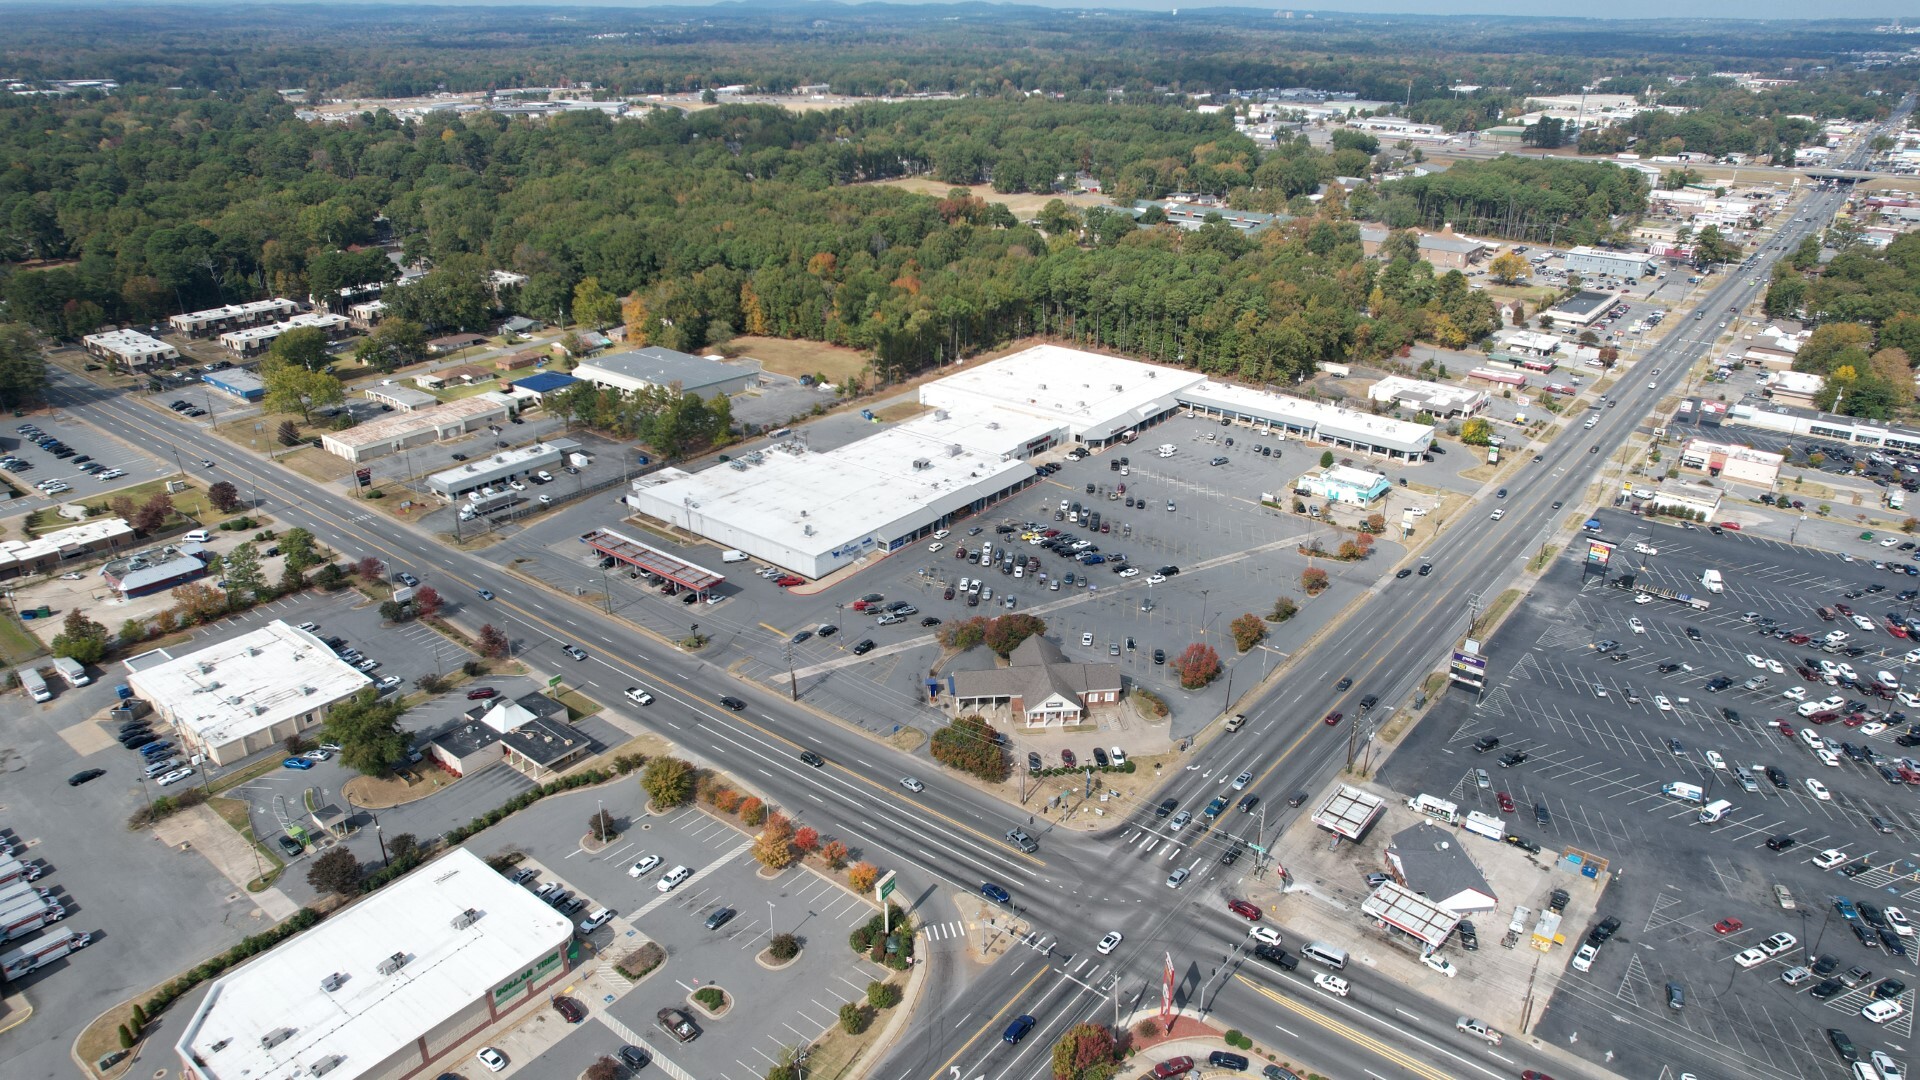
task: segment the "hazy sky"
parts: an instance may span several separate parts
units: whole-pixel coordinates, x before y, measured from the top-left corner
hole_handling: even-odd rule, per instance
[[[1920,26],[1920,0],[1611,0],[1598,4],[1551,5],[1534,0],[1324,0],[1295,6],[1282,2],[1238,0],[1201,0],[1191,6],[1248,6],[1278,10],[1442,14],[1482,14],[1583,17],[1588,18],[1681,18],[1790,19],[1829,18],[1862,19],[1900,18]],[[1159,3],[1109,0],[1108,7],[1161,8]],[[1056,7],[1060,0],[1041,0]]]

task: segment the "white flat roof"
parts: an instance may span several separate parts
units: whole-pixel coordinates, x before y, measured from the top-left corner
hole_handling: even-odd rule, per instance
[[[1237,385],[1206,381],[1186,391],[1182,398],[1206,406],[1231,409],[1242,413],[1311,429],[1320,440],[1330,435],[1348,441],[1370,443],[1404,451],[1423,449],[1431,444],[1433,427],[1361,412],[1343,407]]]
[[[174,347],[165,342],[138,331],[123,329],[83,337],[84,343],[98,346],[123,357],[136,357],[150,355],[175,353]]]
[[[160,649],[127,662],[141,695],[210,747],[223,745],[341,700],[372,684],[370,678],[343,661],[315,636],[277,619],[252,632],[179,657]]]
[[[205,1076],[225,1080],[306,1076],[317,1062],[338,1058],[329,1080],[349,1080],[366,1074],[568,941],[570,920],[506,879],[464,847],[452,851],[215,981],[176,1046],[182,1058],[198,1061]],[[396,973],[382,974],[378,966],[398,953],[407,961]],[[288,1028],[292,1032],[268,1050],[262,1039]],[[345,976],[337,990],[322,989],[323,978]],[[477,915],[468,926],[455,926],[469,910]]]
[[[1008,413],[958,415],[927,413],[844,446],[820,453],[767,450],[763,463],[737,469],[722,464],[647,487],[647,495],[681,509],[698,532],[702,518],[728,522],[745,531],[795,551],[819,552],[865,537],[945,498],[976,490],[986,481],[1005,476],[1001,487],[1033,469],[1013,455],[1024,444],[1058,429],[1052,422]]]
[[[27,540],[0,540],[0,567],[35,561],[48,555],[65,553],[109,540],[132,537],[133,529],[125,519],[113,517],[92,520],[68,528],[52,531]]]
[[[920,400],[926,404],[974,413],[1003,410],[1046,420],[1050,426],[1066,428],[1072,435],[1096,442],[1176,406],[1179,391],[1205,381],[1203,374],[1053,345],[1040,345],[931,382],[921,387]]]

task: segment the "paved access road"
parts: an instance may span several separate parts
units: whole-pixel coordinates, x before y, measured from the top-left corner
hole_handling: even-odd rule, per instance
[[[1078,1018],[1111,1015],[1114,998],[1147,1000],[1157,992],[1161,955],[1174,951],[1186,1003],[1207,1003],[1232,1022],[1281,1012],[1233,950],[1245,933],[1213,909],[1226,892],[1191,846],[1128,844],[1143,822],[1126,822],[1104,837],[1065,835],[1034,825],[1041,847],[1029,856],[1000,839],[1016,820],[1002,804],[932,774],[928,766],[833,725],[541,588],[519,583],[478,555],[450,551],[426,536],[170,419],[122,394],[56,374],[52,396],[90,422],[213,464],[210,472],[260,494],[267,513],[308,528],[349,555],[375,554],[395,565],[433,568],[423,577],[457,600],[491,588],[498,600],[461,616],[507,625],[521,656],[610,702],[636,680],[658,688],[656,705],[627,713],[703,758],[755,782],[783,807],[901,873],[905,899],[929,903],[929,922],[948,917],[940,893],[975,890],[984,879],[1005,884],[1031,926],[1046,965],[1034,972],[1004,960],[970,983],[957,971],[937,977],[922,1030],[903,1043],[875,1075],[946,1079],[951,1065],[979,1065],[991,1075],[1035,1075],[1046,1070],[1045,1054],[988,1069],[1004,1015],[1032,1012],[1051,1030]],[[1351,673],[1356,685],[1342,695],[1326,679],[1307,672],[1254,708],[1248,730],[1209,744],[1167,788],[1185,802],[1245,768],[1256,775],[1251,790],[1268,794],[1315,789],[1342,763],[1363,693],[1399,702],[1465,628],[1471,604],[1488,598],[1555,529],[1562,515],[1551,504],[1579,499],[1603,453],[1621,444],[1712,344],[1717,321],[1686,319],[1637,366],[1662,370],[1651,388],[1637,376],[1593,430],[1561,438],[1509,485],[1504,522],[1466,514],[1432,548],[1433,575],[1381,584],[1317,651],[1309,671]],[[1451,1028],[1455,1012],[1390,984],[1357,979],[1361,998],[1328,1010],[1315,1000],[1294,1030],[1318,1045],[1314,1060],[1334,1062],[1374,1051],[1368,1040],[1411,1057],[1406,1064],[1350,1064],[1386,1075],[1511,1075],[1523,1068],[1559,1068],[1512,1040],[1499,1050],[1461,1040]],[[1842,194],[1817,193],[1803,210],[1813,223],[1794,221],[1761,254],[1757,274],[1728,275],[1702,302],[1712,312],[1751,301],[1769,264],[1831,213]],[[1114,953],[1109,996],[1085,976],[1093,939],[1110,926],[1141,943]],[[1195,876],[1178,890],[1165,886],[1174,865],[1195,866]],[[587,663],[568,662],[556,649],[576,641],[593,654]],[[826,768],[813,769],[796,760],[803,746],[827,757]],[[926,792],[909,794],[896,781],[909,773],[928,780]],[[738,714],[716,704],[723,693],[745,698],[749,706]],[[1331,728],[1317,719],[1335,707],[1347,715]],[[1212,961],[1217,955],[1249,977],[1244,982]]]

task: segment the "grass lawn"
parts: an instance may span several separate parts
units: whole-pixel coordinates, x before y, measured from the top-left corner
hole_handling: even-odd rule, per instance
[[[804,374],[824,376],[827,382],[839,385],[860,374],[867,367],[868,357],[861,351],[821,342],[752,336],[743,336],[731,340],[722,350],[725,355],[748,357],[760,361],[766,371],[796,378]]]
[[[187,489],[172,494],[172,501],[178,515],[195,517],[201,524],[210,527],[244,512],[223,513],[213,508],[206,495],[205,489],[196,481],[189,480]],[[80,504],[98,512],[106,512],[115,498],[125,496],[138,505],[160,492],[164,492],[170,478],[161,478],[152,481],[104,492],[78,500]],[[60,516],[51,508],[35,512],[27,518],[25,530],[34,535],[56,529],[69,527],[76,523]]]
[[[495,378],[475,383],[445,387],[439,390],[431,392],[443,402],[448,402],[499,389],[499,380]]]
[[[14,615],[10,613],[0,617],[0,655],[10,667],[18,665],[45,653],[45,647],[21,626]]]
[[[983,184],[969,187],[969,192],[987,202],[1005,205],[1018,218],[1024,220],[1036,216],[1047,203],[1057,198],[1068,205],[1082,208],[1112,204],[1103,196],[1088,194],[999,193],[990,186]],[[955,185],[947,184],[929,178],[915,177],[876,182],[881,186],[891,186],[938,198],[945,198]]]
[[[573,722],[602,711],[602,705],[574,690],[565,690],[558,695],[557,699],[567,708],[569,721]]]

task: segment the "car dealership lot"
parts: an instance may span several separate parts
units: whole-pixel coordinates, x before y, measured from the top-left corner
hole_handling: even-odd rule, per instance
[[[1823,1001],[1777,979],[1787,963],[1807,963],[1807,948],[1836,957],[1840,972],[1855,965],[1917,983],[1913,959],[1861,944],[1827,899],[1835,895],[1911,907],[1920,902],[1920,878],[1908,852],[1920,818],[1913,789],[1843,751],[1824,764],[1799,734],[1809,723],[1781,693],[1804,686],[1811,701],[1832,693],[1883,710],[1900,706],[1850,688],[1807,683],[1794,670],[1810,658],[1849,662],[1864,679],[1885,668],[1909,685],[1920,671],[1899,662],[1911,643],[1815,613],[1861,585],[1886,585],[1851,604],[1880,621],[1907,579],[1829,554],[1738,533],[1681,529],[1606,510],[1600,536],[1617,543],[1607,575],[1563,556],[1488,644],[1489,680],[1484,696],[1451,689],[1440,713],[1409,737],[1417,752],[1393,756],[1382,779],[1404,793],[1427,792],[1509,820],[1508,828],[1555,850],[1576,849],[1603,860],[1616,876],[1598,908],[1625,921],[1622,941],[1602,948],[1592,971],[1565,977],[1539,1029],[1557,1040],[1579,1030],[1587,1053],[1616,1055],[1611,1068],[1631,1074],[1654,1060],[1692,1062],[1699,1046],[1763,1075],[1811,1075],[1833,1068],[1822,1030],[1840,1025],[1866,1050],[1897,1033],[1835,1012],[1841,997]],[[1867,736],[1836,719],[1812,730],[1889,763],[1915,751],[1894,744],[1905,722]],[[1818,636],[1845,624],[1864,655],[1831,654],[1759,633],[1762,618]],[[1800,939],[1788,954],[1748,971],[1733,963],[1735,955],[1778,930]],[[1705,611],[1665,598],[1637,604],[1634,589],[1616,587],[1624,573],[1637,584],[1705,598]],[[1870,867],[1851,878],[1812,865],[1816,853],[1833,847]],[[1623,1031],[1589,1043],[1593,1030],[1616,1030],[1615,1014],[1652,1033],[1678,1024],[1686,1034],[1646,1042]],[[1671,980],[1687,987],[1686,1009],[1668,1009],[1663,988]],[[1724,798],[1733,805],[1718,822],[1701,823],[1701,805]],[[1699,584],[1706,568],[1723,573],[1725,592],[1709,593]],[[1777,883],[1790,889],[1797,907],[1782,911],[1772,890]],[[1723,936],[1712,926],[1730,915],[1746,928]],[[1691,784],[1699,796],[1676,799],[1665,788]],[[1501,814],[1495,803],[1504,792],[1520,812]],[[1824,801],[1805,785],[1816,778],[1832,796]],[[1503,755],[1524,751],[1527,760],[1502,768]],[[1534,804],[1548,809],[1547,824],[1525,813]],[[1475,742],[1490,736],[1500,745],[1478,754]],[[1767,841],[1784,835],[1794,842],[1775,852]],[[1586,929],[1571,926],[1566,956]],[[1490,788],[1477,785],[1476,768],[1490,771]],[[1754,791],[1741,785],[1740,768],[1751,771]],[[1767,685],[1745,690],[1744,681],[1765,676]],[[1717,676],[1734,682],[1709,690]]]

